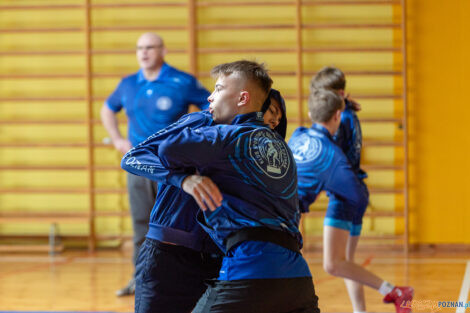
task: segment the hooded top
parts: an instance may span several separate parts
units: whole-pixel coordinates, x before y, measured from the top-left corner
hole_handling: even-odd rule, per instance
[[[261,110],[264,114],[268,109],[271,103],[271,98],[274,98],[280,105],[281,112],[282,114],[279,125],[274,128],[275,131],[279,134],[285,139],[286,135],[287,126],[286,107],[286,106],[285,102],[279,91],[275,89],[271,89],[268,97],[264,103],[263,103]]]

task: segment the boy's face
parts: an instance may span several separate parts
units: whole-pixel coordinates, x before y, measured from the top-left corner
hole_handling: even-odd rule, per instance
[[[271,103],[269,107],[266,111],[264,115],[264,123],[270,126],[271,130],[272,129],[279,125],[282,116],[282,112],[280,106],[280,105],[276,99],[272,98],[270,99]]]
[[[233,74],[227,76],[223,75],[219,76],[215,85],[215,88],[212,94],[208,98],[209,103],[210,101],[209,110],[212,115],[213,119],[216,123],[230,124],[234,118],[238,113],[239,105],[238,105],[241,99],[241,95],[243,82],[241,78]]]

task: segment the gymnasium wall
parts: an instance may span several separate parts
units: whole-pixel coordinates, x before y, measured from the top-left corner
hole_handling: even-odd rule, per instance
[[[470,21],[470,2],[463,0],[442,1],[410,0],[408,4],[409,18],[408,40],[409,44],[409,89],[410,111],[410,202],[411,214],[410,219],[411,243],[447,243],[470,244],[470,200],[469,196],[470,184],[467,176],[470,172],[470,140],[467,130],[467,118],[470,114],[470,107],[467,102],[470,61],[468,54],[470,47],[469,39]]]
[[[134,52],[136,38],[144,31],[156,31],[164,38],[169,51],[167,62],[181,69],[190,71],[189,36],[186,27],[188,19],[187,2],[142,1],[136,2],[97,0],[91,2],[91,109],[88,108],[87,95],[86,41],[84,1],[69,0],[60,2],[64,7],[37,9],[38,5],[57,5],[56,1],[3,0],[0,12],[0,182],[0,236],[18,238],[25,235],[47,235],[53,216],[62,216],[57,220],[60,235],[75,237],[77,244],[84,244],[94,226],[99,245],[114,245],[131,234],[124,174],[118,167],[121,156],[102,140],[108,136],[99,121],[99,110],[106,97],[115,87],[121,77],[138,70]],[[289,122],[288,137],[301,122],[308,123],[305,97],[308,93],[308,83],[313,73],[325,65],[336,65],[347,73],[347,89],[362,105],[361,117],[365,143],[363,161],[369,173],[368,183],[372,190],[370,211],[384,214],[365,218],[364,233],[375,236],[393,236],[403,234],[403,218],[399,216],[403,210],[403,148],[398,144],[404,137],[398,121],[403,114],[401,95],[403,80],[401,75],[402,57],[401,53],[400,8],[396,5],[310,5],[302,5],[302,23],[309,26],[302,30],[301,52],[302,90],[300,94],[296,73],[299,67],[295,22],[296,10],[294,1],[282,5],[226,6],[212,0],[196,6],[197,28],[196,74],[208,89],[212,90],[214,81],[208,75],[210,68],[219,63],[243,58],[254,59],[267,63],[275,83],[287,100]],[[313,206],[305,226],[308,234],[321,235],[323,211],[327,204],[323,195]],[[428,241],[426,230],[415,226],[423,211],[421,204],[413,207],[413,241]],[[359,24],[381,24],[392,25],[384,27],[355,27]],[[415,186],[413,204],[424,190]],[[125,117],[121,114],[121,128],[125,132]],[[459,242],[457,232],[450,242]],[[162,3],[162,6],[150,6],[145,3]],[[414,151],[413,158],[424,156]],[[88,131],[93,135],[89,145]],[[90,167],[90,152],[94,165]],[[448,199],[448,194],[442,194],[442,199]],[[93,201],[94,213],[89,209]],[[427,114],[441,115],[436,111]]]

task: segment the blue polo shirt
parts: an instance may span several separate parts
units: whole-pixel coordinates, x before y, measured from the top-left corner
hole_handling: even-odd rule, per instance
[[[112,111],[117,112],[124,108],[128,118],[128,138],[134,147],[151,135],[176,121],[187,112],[190,104],[194,104],[202,110],[207,108],[209,104],[207,99],[210,94],[193,76],[164,63],[157,78],[152,81],[147,81],[141,69],[136,73],[122,79],[116,89],[106,100],[106,104]]]

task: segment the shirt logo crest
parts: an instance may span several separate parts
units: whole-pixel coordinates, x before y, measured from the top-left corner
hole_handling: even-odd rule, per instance
[[[294,159],[299,163],[303,163],[308,162],[314,159],[319,155],[321,151],[321,147],[320,140],[317,138],[312,137],[306,134],[302,134],[289,144],[294,156]]]
[[[172,101],[169,97],[163,96],[157,99],[156,105],[159,110],[165,111],[170,109],[172,105]]]
[[[271,131],[264,129],[254,131],[249,137],[250,157],[254,160],[256,165],[268,176],[275,179],[279,179],[285,176],[290,165],[290,157],[286,145],[275,136]]]

